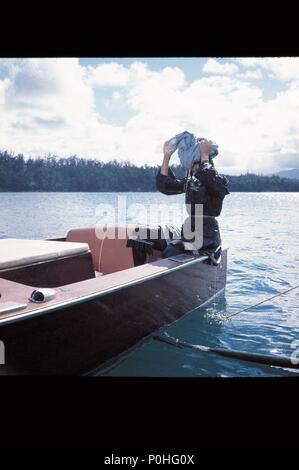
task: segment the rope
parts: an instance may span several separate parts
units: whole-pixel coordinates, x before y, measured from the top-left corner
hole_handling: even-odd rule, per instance
[[[227,316],[226,317],[226,318],[230,318],[239,314],[250,309],[269,301],[275,298],[285,294],[289,292],[298,288],[299,288],[299,285],[293,287],[279,293],[271,297],[259,302],[255,304],[238,311]]]
[[[286,357],[277,357],[269,355],[248,353],[232,349],[216,348],[195,344],[188,343],[169,336],[154,334],[153,339],[181,348],[188,348],[197,350],[197,351],[214,353],[223,356],[245,361],[268,365],[271,366],[289,368],[295,369],[299,369],[299,361],[293,361]]]
[[[202,352],[208,352],[217,354],[223,356],[237,359],[276,367],[281,367],[295,369],[299,369],[299,361],[292,360],[286,357],[277,357],[270,355],[248,353],[241,351],[230,349],[216,348],[185,342],[169,336],[154,334],[153,339],[173,345],[180,348],[188,348],[201,351]],[[298,288],[299,288],[299,285],[296,285],[271,297],[229,315],[225,318],[230,318],[250,309],[267,302]]]

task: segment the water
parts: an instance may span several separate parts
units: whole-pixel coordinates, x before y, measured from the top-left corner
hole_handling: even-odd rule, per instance
[[[289,356],[294,352],[294,341],[299,341],[299,289],[291,292],[229,319],[226,316],[298,284],[299,240],[299,193],[232,193],[225,199],[223,211],[219,219],[224,247],[229,246],[228,276],[226,291],[204,307],[195,310],[162,331],[188,342],[218,347],[232,348],[248,352]],[[111,204],[116,207],[118,193],[2,193],[0,204],[1,215],[0,237],[45,238],[64,236],[71,227],[96,225],[99,214],[94,213],[96,206],[101,203]],[[281,376],[298,375],[297,371],[259,365],[186,349],[181,349],[153,340],[147,340],[104,374],[114,376],[165,376],[188,377],[216,376],[225,377],[256,376]],[[183,201],[183,195],[167,197],[157,193],[122,193],[127,199],[127,204],[139,203],[147,206],[151,203],[179,203]],[[128,217],[131,223],[144,221],[144,214],[136,208]]]

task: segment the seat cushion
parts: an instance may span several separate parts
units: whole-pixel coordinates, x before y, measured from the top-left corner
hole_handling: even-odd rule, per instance
[[[133,267],[134,265],[132,253],[131,249],[126,247],[127,237],[132,234],[135,227],[110,227],[110,230],[114,231],[115,238],[99,238],[95,227],[88,228],[79,228],[70,230],[67,235],[67,240],[75,242],[87,242],[92,253],[94,269],[103,273],[104,274],[108,274]],[[119,238],[120,235],[126,237],[122,238]]]
[[[8,238],[0,240],[0,270],[22,266],[66,257],[86,253],[90,250],[87,243],[75,243],[60,241],[34,240]]]
[[[83,228],[79,228],[71,229],[67,234],[66,240],[69,242],[83,243],[87,243],[91,252],[92,256],[93,264],[95,270],[99,272],[99,261],[101,256],[103,239],[97,238],[96,233],[95,227],[85,227]]]

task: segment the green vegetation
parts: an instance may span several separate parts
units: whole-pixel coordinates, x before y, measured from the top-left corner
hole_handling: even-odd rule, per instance
[[[96,160],[79,158],[75,155],[68,158],[60,158],[53,156],[45,158],[26,159],[21,155],[14,155],[5,151],[0,151],[0,191],[42,191],[83,192],[146,191],[156,191],[155,178],[157,167],[145,165],[138,167],[128,162],[119,162],[115,160],[105,163]],[[241,176],[228,176],[229,182],[229,188],[230,192],[239,191],[249,192],[264,191],[299,191],[299,180],[283,178],[276,176],[261,176],[249,173]],[[181,167],[172,167],[178,178],[183,177],[184,173]]]

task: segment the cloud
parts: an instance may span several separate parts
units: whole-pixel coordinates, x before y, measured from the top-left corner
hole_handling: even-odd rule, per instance
[[[5,96],[6,90],[9,85],[10,82],[8,78],[6,78],[2,80],[0,78],[0,105],[4,106]]]
[[[42,148],[45,153],[52,152],[66,154],[75,150],[74,146],[80,142],[79,149],[83,148],[88,126],[93,127],[100,119],[96,112],[93,89],[84,82],[84,70],[80,65],[78,59],[28,59],[12,60],[8,65],[8,83],[5,90],[4,105],[1,113],[7,124],[1,139],[1,146],[19,152],[38,154]]]
[[[0,119],[1,147],[34,156],[52,153],[63,156],[74,154],[106,161],[115,158],[132,161],[137,164],[157,164],[161,162],[163,142],[177,133],[186,130],[214,139],[219,144],[220,154],[215,161],[220,171],[237,173],[245,170],[267,172],[283,168],[284,161],[295,163],[299,153],[298,129],[299,99],[299,86],[295,78],[295,68],[288,67],[288,72],[275,62],[263,62],[264,59],[236,59],[239,66],[230,62],[216,65],[214,59],[209,59],[204,66],[205,75],[199,76],[196,80],[188,81],[184,72],[179,66],[153,70],[143,61],[137,60],[127,67],[114,61],[97,66],[81,66],[77,58],[61,59],[9,59],[4,63],[7,71],[4,80],[0,80]],[[274,74],[287,77],[282,81],[288,85],[270,100],[264,101],[263,88],[268,79],[264,77],[262,83],[255,81],[263,76],[261,70],[267,74]],[[100,91],[108,96],[101,105],[97,104],[96,95]],[[128,117],[121,125],[117,123],[117,116],[125,111]],[[178,162],[177,156],[172,160]]]
[[[223,63],[223,64],[212,58],[207,60],[207,62],[202,69],[204,73],[209,73],[223,75],[233,75],[239,71],[239,70],[238,66],[232,63]]]
[[[283,81],[299,81],[299,57],[273,57],[269,58],[240,58],[236,59],[237,63],[238,63],[245,67],[260,67],[264,69],[269,75],[269,77],[275,79]]]
[[[13,60],[9,69],[9,77],[10,83],[6,91],[6,106],[7,110],[20,109],[23,107],[30,107],[33,112],[44,112],[48,115],[53,114],[65,114],[66,120],[74,120],[80,115],[90,115],[94,107],[94,100],[93,93],[90,87],[83,82],[84,71],[80,65],[78,59],[71,58],[69,59],[29,59]]]
[[[115,62],[105,63],[101,65],[94,67],[89,66],[86,68],[87,80],[88,84],[93,87],[104,87],[102,86],[111,87],[120,87],[125,86],[129,83],[130,75],[130,70],[119,64]]]
[[[247,70],[247,71],[243,73],[239,73],[236,75],[238,79],[239,78],[247,80],[255,80],[260,79],[263,77],[261,69],[257,69],[253,70]]]

